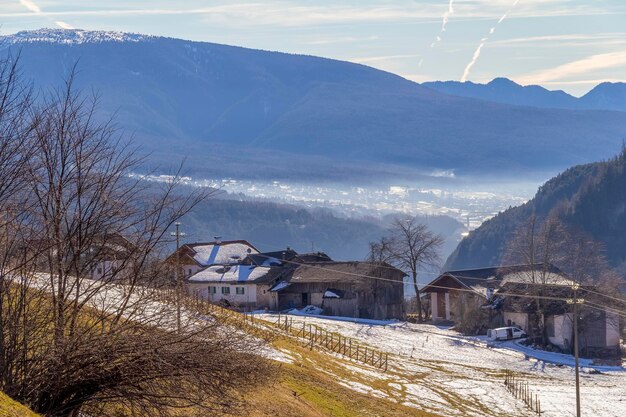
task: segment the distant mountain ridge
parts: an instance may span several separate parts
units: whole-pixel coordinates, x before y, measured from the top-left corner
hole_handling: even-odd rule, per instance
[[[4,41],[10,44],[31,43],[53,43],[66,45],[71,44],[98,43],[105,42],[139,42],[157,38],[156,36],[116,31],[96,31],[68,29],[39,29],[30,31],[21,31],[14,34],[3,37]]]
[[[480,99],[500,103],[545,108],[552,108],[586,110],[603,110],[626,111],[626,83],[622,82],[613,83],[607,82],[599,84],[579,99],[560,90],[549,90],[541,86],[536,85],[522,86],[506,78],[496,78],[485,84],[469,82],[443,81],[424,82],[422,85],[440,92],[456,96]]]
[[[242,172],[249,176],[269,177],[279,168],[286,175],[306,167],[303,177],[312,178],[333,171],[336,178],[351,176],[352,167],[364,173],[370,167],[392,167],[454,170],[461,173],[515,175],[535,170],[551,170],[609,156],[618,149],[626,132],[626,113],[600,111],[548,109],[497,103],[444,94],[393,74],[358,64],[310,56],[288,54],[169,38],[112,32],[48,29],[5,36],[0,39],[0,53],[20,51],[23,74],[38,87],[47,88],[60,84],[74,65],[78,63],[77,87],[100,93],[103,113],[117,113],[116,125],[134,134],[136,145],[150,153],[156,162],[168,162],[188,156],[188,166],[209,177],[237,176]]]
[[[536,215],[538,219],[544,219],[550,215],[556,216],[565,224],[582,231],[605,245],[607,260],[626,277],[626,149],[619,156],[607,161],[576,166],[553,178],[540,187],[533,199],[523,205],[510,208],[484,223],[462,240],[446,262],[446,269],[468,269],[501,264],[506,245],[518,228],[527,222],[531,215]]]

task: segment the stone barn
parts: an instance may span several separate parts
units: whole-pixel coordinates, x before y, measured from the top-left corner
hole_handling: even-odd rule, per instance
[[[314,262],[300,264],[292,268],[277,281],[270,291],[277,293],[278,309],[299,308],[310,305],[321,307],[326,315],[376,319],[402,319],[404,314],[403,307],[404,295],[403,272],[385,263],[377,264],[362,262]]]

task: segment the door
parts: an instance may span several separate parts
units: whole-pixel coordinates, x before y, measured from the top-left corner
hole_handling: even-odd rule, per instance
[[[438,318],[446,319],[446,310],[445,297],[445,293],[441,292],[440,292],[438,293],[437,294],[437,312]]]
[[[306,306],[309,305],[309,301],[308,293],[302,293],[302,306]]]

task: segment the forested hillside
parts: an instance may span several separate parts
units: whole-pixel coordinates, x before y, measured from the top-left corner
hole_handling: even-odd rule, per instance
[[[463,240],[449,258],[446,265],[447,269],[457,269],[497,265],[501,263],[504,249],[515,230],[534,214],[540,219],[550,215],[555,215],[565,224],[574,229],[580,230],[604,245],[606,256],[610,264],[624,274],[626,269],[626,150],[619,155],[608,161],[577,166],[569,169],[544,184],[532,200],[523,205],[510,208],[487,221]]]
[[[323,251],[336,260],[362,260],[368,255],[369,242],[378,240],[384,235],[388,219],[342,217],[328,209],[309,209],[291,205],[260,201],[252,201],[218,198],[213,198],[204,202],[183,220],[187,241],[203,241],[212,240],[213,236],[221,236],[225,239],[246,239],[263,251],[281,250],[288,246],[300,252]],[[418,218],[435,232],[441,234],[446,241],[442,249],[442,256],[447,256],[454,248],[463,226],[449,216],[430,216]]]

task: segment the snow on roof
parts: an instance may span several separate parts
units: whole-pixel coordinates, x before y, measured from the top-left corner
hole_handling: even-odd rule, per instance
[[[563,272],[555,266],[550,265],[546,268],[539,264],[533,265],[520,265],[504,266],[472,269],[466,270],[457,270],[447,271],[440,275],[422,289],[423,291],[430,292],[436,288],[440,287],[439,280],[445,279],[450,276],[461,285],[489,298],[493,291],[498,288],[507,283],[540,283],[556,285],[572,285],[573,281]]]
[[[275,286],[270,289],[270,291],[276,292],[281,290],[289,286],[290,284],[291,283],[284,281],[278,282]]]
[[[504,275],[502,279],[502,285],[510,282],[515,283],[539,283],[544,284],[565,285],[570,286],[574,284],[574,281],[561,274],[550,272],[544,274],[540,271],[534,271],[534,273],[530,271],[523,272],[515,272]]]
[[[188,281],[193,283],[202,282],[254,282],[255,280],[264,276],[269,272],[270,268],[268,267],[261,267],[249,265],[212,265],[188,278]]]
[[[194,259],[201,265],[206,266],[216,264],[235,264],[242,260],[250,253],[259,253],[256,249],[249,244],[242,241],[235,241],[233,242],[223,242],[218,244],[215,242],[204,244],[195,244],[189,245],[195,252]]]
[[[324,293],[323,298],[341,298],[341,296],[334,292],[330,290],[326,290]]]

